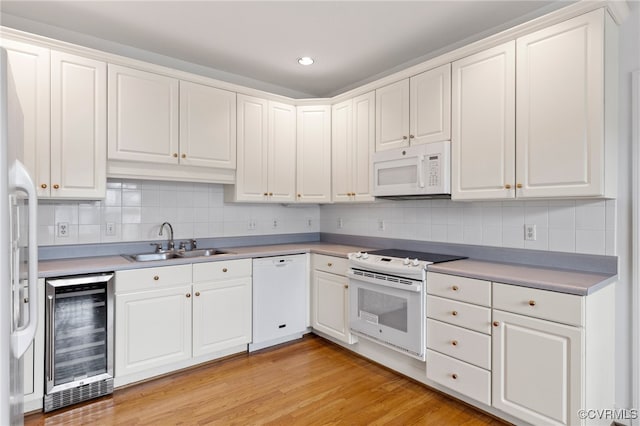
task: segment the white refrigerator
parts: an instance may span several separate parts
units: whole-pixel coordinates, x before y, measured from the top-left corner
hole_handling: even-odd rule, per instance
[[[21,125],[19,106],[13,105],[10,124],[7,100],[12,81],[8,67],[6,51],[0,47],[0,425],[23,425],[23,373],[22,357],[34,338],[38,319],[37,282],[37,197],[36,190],[27,170],[18,159],[22,144],[18,136],[21,132],[9,132],[9,125],[14,129],[19,129]],[[23,290],[24,285],[28,285],[28,293],[24,295]]]

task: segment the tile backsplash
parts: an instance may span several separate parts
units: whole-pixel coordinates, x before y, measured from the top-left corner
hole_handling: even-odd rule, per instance
[[[571,200],[549,201],[455,202],[449,200],[379,201],[363,204],[299,205],[224,203],[223,185],[211,184],[109,179],[106,198],[99,201],[67,201],[39,200],[39,245],[59,245],[133,241],[164,240],[167,236],[158,236],[160,224],[166,220],[173,225],[176,239],[223,237],[318,232],[503,247],[603,255],[616,255],[615,226],[616,200],[575,201]],[[536,225],[536,241],[525,241],[525,224]],[[68,223],[68,236],[58,236],[58,223]],[[113,224],[113,236],[107,233],[107,224]]]
[[[577,201],[571,200],[550,201],[456,202],[445,200],[381,201],[375,203],[352,205],[337,204],[321,206],[321,232],[465,244],[603,255],[616,255],[616,200]],[[536,226],[536,241],[525,240],[525,224]]]
[[[319,232],[319,209],[317,205],[293,206],[289,207],[277,204],[230,204],[223,201],[223,186],[218,184],[185,183],[110,179],[107,184],[106,199],[98,201],[61,201],[39,200],[39,226],[38,245],[58,245],[130,241],[165,240],[168,235],[158,236],[160,223],[167,221],[173,225],[176,239]],[[68,236],[58,236],[58,223],[68,223]],[[107,224],[113,224],[113,235],[108,235]]]

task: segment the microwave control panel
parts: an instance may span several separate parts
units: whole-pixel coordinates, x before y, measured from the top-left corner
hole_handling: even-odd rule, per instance
[[[427,167],[428,175],[428,186],[435,187],[440,186],[440,178],[441,158],[440,154],[435,154],[431,155],[428,155]]]

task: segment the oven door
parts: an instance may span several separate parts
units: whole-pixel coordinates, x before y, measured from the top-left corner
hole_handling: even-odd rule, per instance
[[[349,302],[350,330],[356,334],[373,339],[389,347],[421,360],[425,361],[425,334],[424,297],[423,286],[419,286],[419,291],[401,289],[369,282],[351,277],[349,288]]]

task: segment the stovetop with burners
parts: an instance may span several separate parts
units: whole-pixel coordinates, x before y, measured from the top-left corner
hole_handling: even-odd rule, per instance
[[[466,256],[447,255],[435,253],[421,252],[408,250],[392,249],[382,249],[369,252],[370,255],[375,255],[385,257],[414,260],[415,259],[431,263],[438,263],[456,260],[466,259]]]
[[[392,249],[384,249],[382,250],[376,250],[369,253],[365,252],[351,253],[349,255],[350,265],[352,269],[382,273],[405,277],[418,280],[424,279],[424,275],[426,268],[429,264],[464,259],[464,256],[460,256]]]

